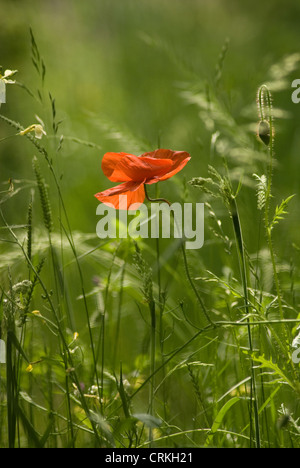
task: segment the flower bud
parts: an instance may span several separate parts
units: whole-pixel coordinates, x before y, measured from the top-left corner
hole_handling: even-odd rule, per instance
[[[259,123],[258,130],[258,136],[263,143],[267,146],[269,145],[270,141],[270,127],[269,123],[265,120],[261,120]]]

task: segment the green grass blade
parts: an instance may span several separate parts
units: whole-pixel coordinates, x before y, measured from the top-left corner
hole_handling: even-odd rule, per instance
[[[240,398],[236,397],[233,398],[227,401],[218,413],[214,421],[211,429],[211,433],[207,436],[205,443],[205,447],[207,447],[212,443],[215,433],[217,432],[221,425],[226,414],[230,409],[233,405],[235,405],[239,400],[240,402]]]

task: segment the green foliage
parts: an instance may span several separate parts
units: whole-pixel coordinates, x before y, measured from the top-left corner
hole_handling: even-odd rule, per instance
[[[284,215],[288,214],[286,210],[289,203],[294,197],[296,195],[292,195],[290,196],[281,202],[281,204],[276,206],[275,213],[270,225],[270,230],[274,228],[274,227],[280,220],[284,219]]]
[[[145,300],[149,305],[150,309],[155,307],[155,303],[153,293],[153,288],[152,271],[145,261],[143,257],[140,249],[137,243],[135,243],[135,248],[136,252],[133,258],[136,267],[142,282],[142,287],[141,289]]]
[[[292,352],[299,347],[299,206],[287,213],[293,195],[278,203],[274,200],[286,193],[296,193],[299,187],[298,128],[298,108],[290,100],[290,85],[299,68],[299,54],[283,55],[294,48],[299,32],[295,2],[287,0],[285,23],[278,3],[270,18],[270,6],[249,1],[205,2],[175,0],[171,2],[132,0],[125,2],[63,2],[51,6],[34,0],[21,9],[17,1],[2,0],[5,21],[0,18],[0,37],[3,69],[18,68],[18,81],[6,90],[6,104],[1,104],[0,129],[1,186],[0,191],[0,339],[6,342],[7,363],[0,366],[0,447],[58,448],[97,447],[101,448],[178,447],[299,447],[299,365],[292,360]],[[138,154],[158,147],[189,151],[193,157],[182,173],[158,186],[159,195],[176,202],[205,203],[205,243],[201,251],[186,251],[180,241],[163,239],[131,240],[99,240],[95,233],[96,218],[94,194],[109,183],[101,172],[101,156],[108,151],[123,151]],[[33,131],[36,119],[46,131],[41,141]],[[31,29],[26,23],[27,13],[32,19]],[[272,38],[272,52],[266,37]]]

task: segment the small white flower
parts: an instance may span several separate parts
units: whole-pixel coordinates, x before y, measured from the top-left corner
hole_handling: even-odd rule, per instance
[[[17,73],[17,70],[5,70],[3,77],[1,73],[0,74],[0,107],[2,102],[2,104],[5,104],[6,102],[6,84],[15,84],[15,81],[10,79],[12,77]]]
[[[35,133],[35,137],[38,139],[42,139],[43,135],[47,135],[47,134],[42,125],[38,124],[36,124],[34,129]]]
[[[38,124],[34,124],[19,132],[19,135],[23,136],[24,135],[31,132],[35,132],[35,138],[40,139],[42,139],[43,135],[47,135],[47,134],[42,125]]]
[[[92,385],[88,390],[88,393],[91,395],[96,395],[98,392],[98,387],[96,385]]]
[[[14,76],[17,72],[17,70],[11,70],[7,69],[9,70],[5,70],[3,77],[0,73],[0,79],[6,84],[15,84],[16,81],[14,80],[8,79]]]

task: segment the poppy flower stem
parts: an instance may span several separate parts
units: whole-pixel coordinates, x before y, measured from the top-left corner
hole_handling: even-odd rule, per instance
[[[146,186],[146,184],[144,184],[145,195],[147,200],[150,202],[154,203],[157,202],[164,202],[168,204],[170,207],[171,205],[171,204],[167,199],[163,198],[157,198],[153,199],[149,197]]]
[[[181,246],[186,274],[189,282],[199,303],[206,318],[210,325],[215,326],[213,321],[210,318],[203,301],[197,290],[189,271],[188,263],[185,248],[184,242],[185,241],[181,242]],[[144,185],[145,191],[145,195],[148,201],[153,202],[164,202],[171,206],[171,204],[168,200],[163,198],[151,199],[148,194],[147,191],[146,185]]]

